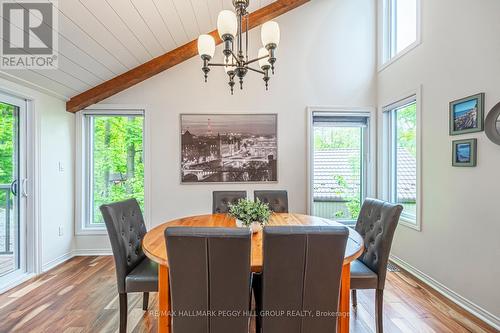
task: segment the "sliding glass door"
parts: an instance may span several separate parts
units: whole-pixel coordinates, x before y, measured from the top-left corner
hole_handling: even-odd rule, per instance
[[[361,204],[366,196],[367,184],[368,136],[369,114],[360,113],[313,112],[311,147],[312,155],[312,165],[310,178],[312,182],[311,191],[311,211],[313,215],[343,222],[347,224],[353,224],[357,219],[360,210]]]
[[[26,177],[25,148],[25,115],[25,101],[8,96],[0,94],[0,290],[5,282],[25,272],[25,235]]]

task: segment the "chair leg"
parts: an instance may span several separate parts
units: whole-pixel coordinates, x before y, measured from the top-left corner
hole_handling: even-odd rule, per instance
[[[120,327],[119,332],[122,333],[126,333],[127,325],[128,304],[127,303],[127,294],[125,293],[120,293],[119,296],[119,301],[120,321]]]
[[[149,296],[149,292],[144,292],[143,297],[143,309],[145,312],[148,308]]]
[[[352,289],[351,291],[352,295],[352,305],[355,310],[357,307],[357,294],[356,289]]]
[[[383,289],[376,289],[376,332],[379,333],[383,333]]]
[[[256,314],[255,318],[256,328],[256,333],[260,333],[261,332],[262,324],[262,319],[260,315],[262,310],[262,273],[254,273],[253,276],[252,283],[252,287],[255,300],[255,306]]]

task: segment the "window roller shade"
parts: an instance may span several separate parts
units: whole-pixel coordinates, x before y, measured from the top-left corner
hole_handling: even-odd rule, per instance
[[[340,114],[336,113],[314,112],[313,115],[313,125],[319,127],[335,126],[348,127],[366,127],[368,124],[368,115],[364,114],[350,114],[346,113]]]

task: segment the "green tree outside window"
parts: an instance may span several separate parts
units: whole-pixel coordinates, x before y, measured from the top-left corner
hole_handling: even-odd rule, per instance
[[[136,198],[143,210],[144,206],[144,172],[143,149],[143,116],[92,116],[93,130],[92,144],[93,180],[92,184],[93,206],[93,218],[91,223],[96,224],[103,223],[102,217],[99,208],[102,204],[124,200],[130,198]]]

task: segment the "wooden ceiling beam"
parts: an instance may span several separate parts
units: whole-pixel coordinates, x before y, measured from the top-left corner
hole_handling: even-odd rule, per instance
[[[153,59],[114,78],[104,82],[93,88],[71,98],[66,104],[67,111],[74,113],[114,95],[158,74],[197,55],[197,40],[194,40],[175,49]],[[278,0],[249,14],[249,29],[252,29],[293,9],[311,0]],[[209,34],[214,37],[217,46],[221,42],[216,29]]]

